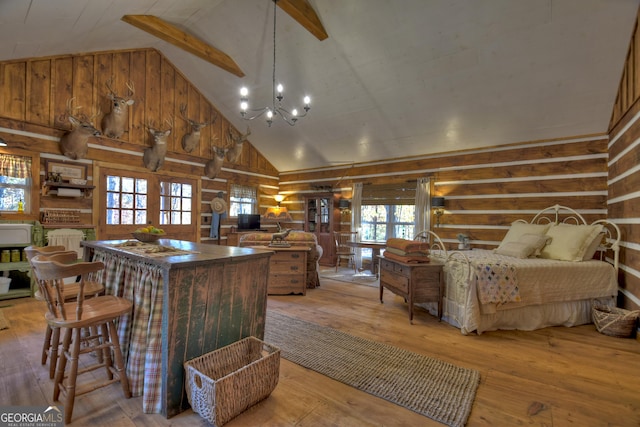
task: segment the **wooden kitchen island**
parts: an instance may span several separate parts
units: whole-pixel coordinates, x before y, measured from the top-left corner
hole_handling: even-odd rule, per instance
[[[101,280],[105,285],[107,294],[118,295],[134,302],[133,314],[120,319],[118,330],[133,396],[143,396],[143,412],[148,413],[161,413],[168,417],[176,415],[189,407],[184,386],[184,362],[249,336],[264,337],[269,266],[271,251],[246,248],[209,245],[177,240],[161,239],[156,243],[144,243],[133,240],[103,241],[83,241],[85,259],[105,262]]]

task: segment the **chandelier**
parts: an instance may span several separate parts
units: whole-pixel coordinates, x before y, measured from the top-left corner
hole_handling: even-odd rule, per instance
[[[280,116],[289,126],[294,126],[298,119],[305,117],[310,109],[310,97],[305,95],[303,99],[304,108],[304,113],[300,114],[298,110],[294,108],[290,111],[286,109],[282,106],[284,86],[280,83],[276,84],[276,4],[278,0],[273,0],[274,5],[273,28],[273,63],[272,86],[272,105],[257,109],[249,109],[249,92],[246,87],[242,87],[240,91],[240,99],[241,117],[245,120],[253,120],[266,114],[266,120],[270,128],[274,118]]]

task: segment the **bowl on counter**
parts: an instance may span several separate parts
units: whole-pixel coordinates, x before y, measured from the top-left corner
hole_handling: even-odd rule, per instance
[[[161,238],[165,237],[165,233],[159,233],[137,232],[133,232],[132,234],[134,238],[142,242],[147,242],[149,243],[154,242]]]

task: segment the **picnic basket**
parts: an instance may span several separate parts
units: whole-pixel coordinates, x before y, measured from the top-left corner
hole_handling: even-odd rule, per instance
[[[184,363],[186,373],[185,384],[188,400],[193,410],[216,427],[223,425],[253,405],[268,397],[278,383],[280,359],[280,350],[254,337],[247,337],[227,346],[188,361]]]
[[[625,338],[633,336],[640,311],[631,311],[616,307],[612,307],[601,304],[595,303],[592,306],[592,318],[598,332],[609,336]]]

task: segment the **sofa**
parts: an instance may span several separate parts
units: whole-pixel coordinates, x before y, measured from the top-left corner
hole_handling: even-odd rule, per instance
[[[312,233],[300,231],[291,231],[285,238],[286,242],[293,246],[305,246],[311,248],[307,260],[307,265],[306,288],[315,288],[319,286],[319,266],[318,261],[323,253],[322,247],[318,245],[316,236]],[[256,246],[268,246],[272,238],[272,233],[245,233],[240,236],[239,243],[239,247]]]

